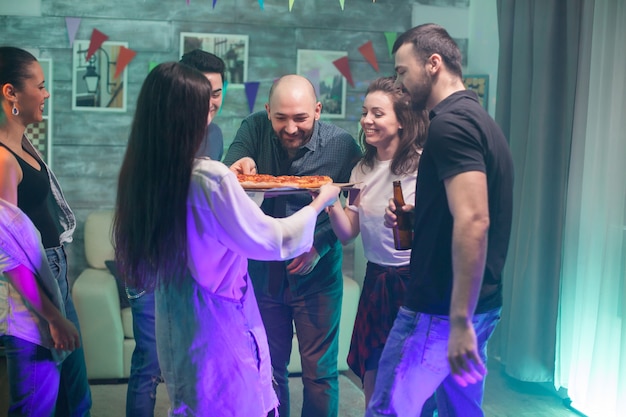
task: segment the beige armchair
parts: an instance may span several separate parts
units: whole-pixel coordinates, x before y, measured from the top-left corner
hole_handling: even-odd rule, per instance
[[[116,280],[106,267],[104,262],[114,258],[111,236],[112,210],[92,212],[86,219],[84,231],[85,256],[89,267],[80,274],[73,285],[72,295],[80,323],[86,362],[88,379],[111,379],[128,378],[130,371],[130,361],[135,345],[132,328],[132,316],[130,308],[121,309]]]
[[[135,344],[132,328],[132,315],[129,307],[121,309],[116,281],[105,265],[105,261],[112,260],[114,256],[111,241],[112,210],[106,210],[90,213],[85,223],[85,255],[89,267],[78,276],[72,289],[73,299],[80,322],[88,376],[89,380],[100,379],[115,379],[128,378],[130,371],[130,361]],[[340,327],[338,366],[340,371],[348,369],[346,361],[359,299],[360,291],[359,284],[345,275],[343,300]],[[296,335],[294,334],[292,353],[288,370],[292,373],[301,372],[301,364]]]

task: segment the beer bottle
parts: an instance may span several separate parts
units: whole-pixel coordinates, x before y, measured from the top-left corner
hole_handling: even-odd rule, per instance
[[[396,208],[397,225],[393,229],[394,245],[397,250],[404,250],[411,249],[412,245],[413,231],[412,229],[410,213],[402,211],[401,207],[405,205],[401,185],[401,181],[393,181],[393,197]]]

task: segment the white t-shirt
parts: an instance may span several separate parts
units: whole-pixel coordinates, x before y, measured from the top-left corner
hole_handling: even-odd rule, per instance
[[[411,250],[398,251],[394,247],[393,230],[384,226],[384,215],[389,199],[393,197],[393,181],[401,180],[405,204],[415,204],[415,195],[417,171],[409,175],[401,176],[393,174],[390,170],[391,160],[385,161],[376,160],[373,169],[365,168],[365,174],[361,168],[362,163],[357,164],[352,171],[350,182],[360,183],[354,186],[360,189],[360,197],[358,206],[348,204],[348,208],[358,213],[360,232],[363,243],[364,253],[367,260],[374,263],[385,266],[398,266],[410,264]]]

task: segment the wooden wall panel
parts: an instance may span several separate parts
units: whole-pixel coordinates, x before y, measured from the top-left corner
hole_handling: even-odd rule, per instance
[[[185,0],[142,0],[138,1],[116,0],[107,0],[106,2],[98,0],[44,0],[41,6],[43,15],[81,17],[95,17],[105,20],[122,20],[134,17],[145,20],[164,21],[181,20],[235,22],[239,0],[232,1],[224,0],[218,3],[219,7],[213,10],[211,1],[199,0],[192,0],[188,7]]]
[[[339,0],[297,0],[290,13],[287,6],[288,0],[265,1],[265,13],[270,13],[272,17],[272,26],[281,26],[317,28],[321,31],[325,29],[340,29],[348,31],[374,31],[381,28],[387,31],[403,31],[409,28],[411,21],[412,1],[398,0],[378,0],[374,3],[370,0],[354,0],[345,2],[345,7],[342,12]],[[243,4],[247,6],[238,8],[238,22],[244,21],[251,24],[267,25],[268,21],[264,13],[259,13],[258,0],[236,0],[236,4]]]

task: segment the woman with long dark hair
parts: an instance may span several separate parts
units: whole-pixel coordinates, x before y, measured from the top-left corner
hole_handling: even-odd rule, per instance
[[[75,224],[75,218],[66,201],[56,178],[25,135],[26,126],[43,120],[44,102],[50,95],[46,89],[43,71],[35,56],[17,47],[0,47],[0,203],[0,326],[0,336],[5,349],[9,379],[9,416],[88,416],[91,405],[91,396],[86,374],[84,355],[81,345],[78,320],[71,297],[67,274],[67,264],[64,243],[71,242]]]
[[[180,63],[163,63],[153,69],[142,86],[119,179],[114,229],[116,259],[119,272],[130,286],[155,291],[157,348],[161,367],[171,403],[171,416],[204,415],[263,417],[276,408],[278,403],[273,387],[267,340],[247,270],[247,258],[275,260],[292,258],[311,248],[317,214],[338,197],[339,189],[332,185],[323,186],[311,204],[288,218],[276,219],[266,216],[240,186],[235,175],[222,163],[205,158],[194,158],[207,127],[211,95],[210,83],[201,73]]]

